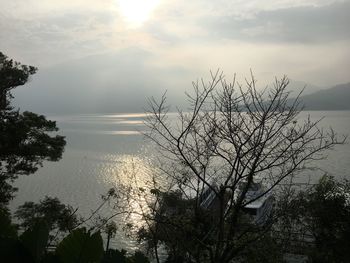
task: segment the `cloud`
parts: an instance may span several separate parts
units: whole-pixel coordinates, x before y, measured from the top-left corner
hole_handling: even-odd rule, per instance
[[[200,22],[207,26],[207,29],[212,37],[233,39],[250,42],[270,42],[309,43],[330,42],[337,41],[350,40],[350,32],[347,27],[350,23],[350,2],[344,2],[342,3],[335,3],[323,6],[303,6],[261,11],[248,18],[238,18],[234,15],[224,16],[215,16],[204,19]]]
[[[64,0],[60,1],[14,0],[10,1],[0,0],[0,50],[9,56],[24,63],[38,66],[40,70],[31,85],[34,94],[22,96],[21,104],[39,105],[34,97],[45,93],[47,109],[55,106],[58,111],[61,104],[72,110],[96,109],[102,105],[118,110],[127,111],[133,103],[143,108],[146,96],[161,94],[165,89],[169,89],[169,96],[180,97],[184,90],[191,88],[191,81],[201,77],[208,78],[209,70],[223,69],[229,79],[235,72],[242,81],[252,68],[260,83],[270,83],[274,76],[280,76],[286,74],[293,79],[302,80],[322,86],[349,81],[348,71],[350,58],[349,46],[350,34],[346,26],[350,24],[349,11],[349,1],[322,0],[303,1],[299,0],[215,0],[160,0],[160,4],[143,25],[136,28],[128,26],[118,10],[117,0]],[[73,99],[79,99],[79,103],[75,105]]]
[[[64,13],[54,14],[48,17],[46,16],[35,19],[31,19],[26,17],[16,17],[2,13],[0,16],[0,32],[1,30],[0,40],[2,48],[5,48],[4,52],[20,61],[40,66],[53,64],[61,62],[65,60],[73,59],[97,53],[99,50],[103,50],[105,42],[109,40],[109,35],[115,19],[108,13],[100,13],[96,12],[90,13],[68,13]]]

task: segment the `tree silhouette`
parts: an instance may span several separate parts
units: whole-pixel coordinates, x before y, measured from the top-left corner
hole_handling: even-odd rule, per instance
[[[264,238],[271,227],[274,214],[265,220],[265,224],[257,224],[247,218],[247,207],[254,202],[265,198],[283,182],[292,178],[314,160],[323,158],[322,152],[345,140],[338,140],[334,131],[324,131],[318,128],[319,121],[300,120],[299,115],[301,109],[299,101],[300,93],[295,99],[291,99],[286,89],[289,83],[286,77],[275,81],[274,88],[258,90],[253,74],[243,86],[235,81],[228,83],[218,71],[207,84],[203,81],[194,83],[194,92],[188,95],[189,107],[186,111],[178,110],[176,122],[170,121],[169,108],[164,95],[160,101],[151,98],[146,125],[151,129],[147,135],[157,147],[160,158],[159,170],[169,184],[166,193],[179,193],[179,204],[187,203],[184,209],[163,209],[165,201],[160,191],[154,190],[157,205],[150,204],[150,212],[144,217],[148,222],[142,232],[144,237],[151,240],[150,245],[154,252],[159,244],[163,244],[174,262],[230,262],[235,258],[241,258],[252,244]],[[214,210],[203,209],[202,198],[208,190],[213,196]],[[258,184],[266,186],[252,197],[249,191]]]
[[[43,163],[43,161],[56,161],[61,158],[64,148],[66,142],[63,136],[51,134],[58,130],[54,121],[47,120],[44,116],[25,111],[23,113],[11,106],[11,98],[12,100],[11,90],[26,83],[31,75],[35,73],[37,69],[32,66],[26,66],[7,58],[4,54],[0,52],[0,206],[6,206],[13,196],[16,189],[10,184],[21,174],[28,175],[34,173]]]

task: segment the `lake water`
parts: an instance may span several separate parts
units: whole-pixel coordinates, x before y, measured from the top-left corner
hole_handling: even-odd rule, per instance
[[[22,204],[26,201],[37,201],[47,195],[56,196],[63,202],[79,208],[81,214],[86,215],[100,204],[100,196],[109,188],[115,186],[117,181],[128,178],[127,174],[136,167],[139,183],[141,183],[151,177],[152,169],[149,165],[152,149],[149,143],[144,138],[142,134],[145,129],[143,122],[144,114],[110,114],[108,115],[80,115],[58,116],[47,116],[52,120],[56,120],[61,134],[66,136],[67,143],[63,157],[59,162],[46,162],[42,168],[34,175],[22,176],[16,181],[16,185],[19,189],[17,196],[11,204],[12,209]],[[339,178],[344,177],[350,177],[350,144],[338,146],[327,154],[327,158],[315,164],[325,171]],[[314,112],[302,112],[300,118],[304,118],[309,114],[314,120],[324,117],[321,126],[327,128],[332,127],[338,134],[350,134],[350,111],[338,111],[326,112],[316,111]],[[112,244],[117,247],[132,250],[136,249],[138,244],[124,235],[120,230]]]

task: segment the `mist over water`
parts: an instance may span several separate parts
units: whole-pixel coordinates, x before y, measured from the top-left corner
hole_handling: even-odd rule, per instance
[[[65,136],[67,143],[63,157],[59,162],[47,162],[33,175],[20,177],[15,184],[19,189],[17,196],[10,205],[13,209],[27,201],[38,201],[46,195],[59,198],[62,202],[79,208],[78,213],[86,216],[100,204],[100,197],[110,188],[116,186],[117,182],[123,181],[127,183],[131,170],[137,175],[137,182],[141,185],[151,178],[153,168],[150,165],[153,153],[153,146],[141,134],[147,130],[143,123],[145,114],[114,114],[102,115],[92,114],[90,115],[82,115],[48,116],[48,119],[56,120],[61,134]],[[327,158],[314,164],[319,170],[308,172],[318,176],[326,172],[339,178],[345,177],[350,178],[350,144],[336,146],[332,151],[327,151]],[[315,111],[311,112],[301,112],[300,121],[310,115],[312,121],[324,117],[319,126],[326,129],[330,127],[341,136],[350,133],[350,111],[334,111],[328,112]],[[138,244],[125,236],[120,230],[112,244],[117,247],[132,250],[136,249]],[[171,114],[169,119],[175,122],[175,115]]]

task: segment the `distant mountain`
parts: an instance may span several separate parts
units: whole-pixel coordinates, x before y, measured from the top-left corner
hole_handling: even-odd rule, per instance
[[[297,96],[303,89],[303,93],[302,93],[304,96],[307,95],[314,93],[323,89],[325,88],[321,87],[302,81],[299,81],[291,79],[290,80],[289,85],[288,85],[286,90],[292,92],[291,95],[292,97]]]
[[[305,108],[305,110],[350,110],[350,82],[345,84],[341,84],[328,89],[318,91],[309,95],[305,95],[301,97],[301,101]]]

